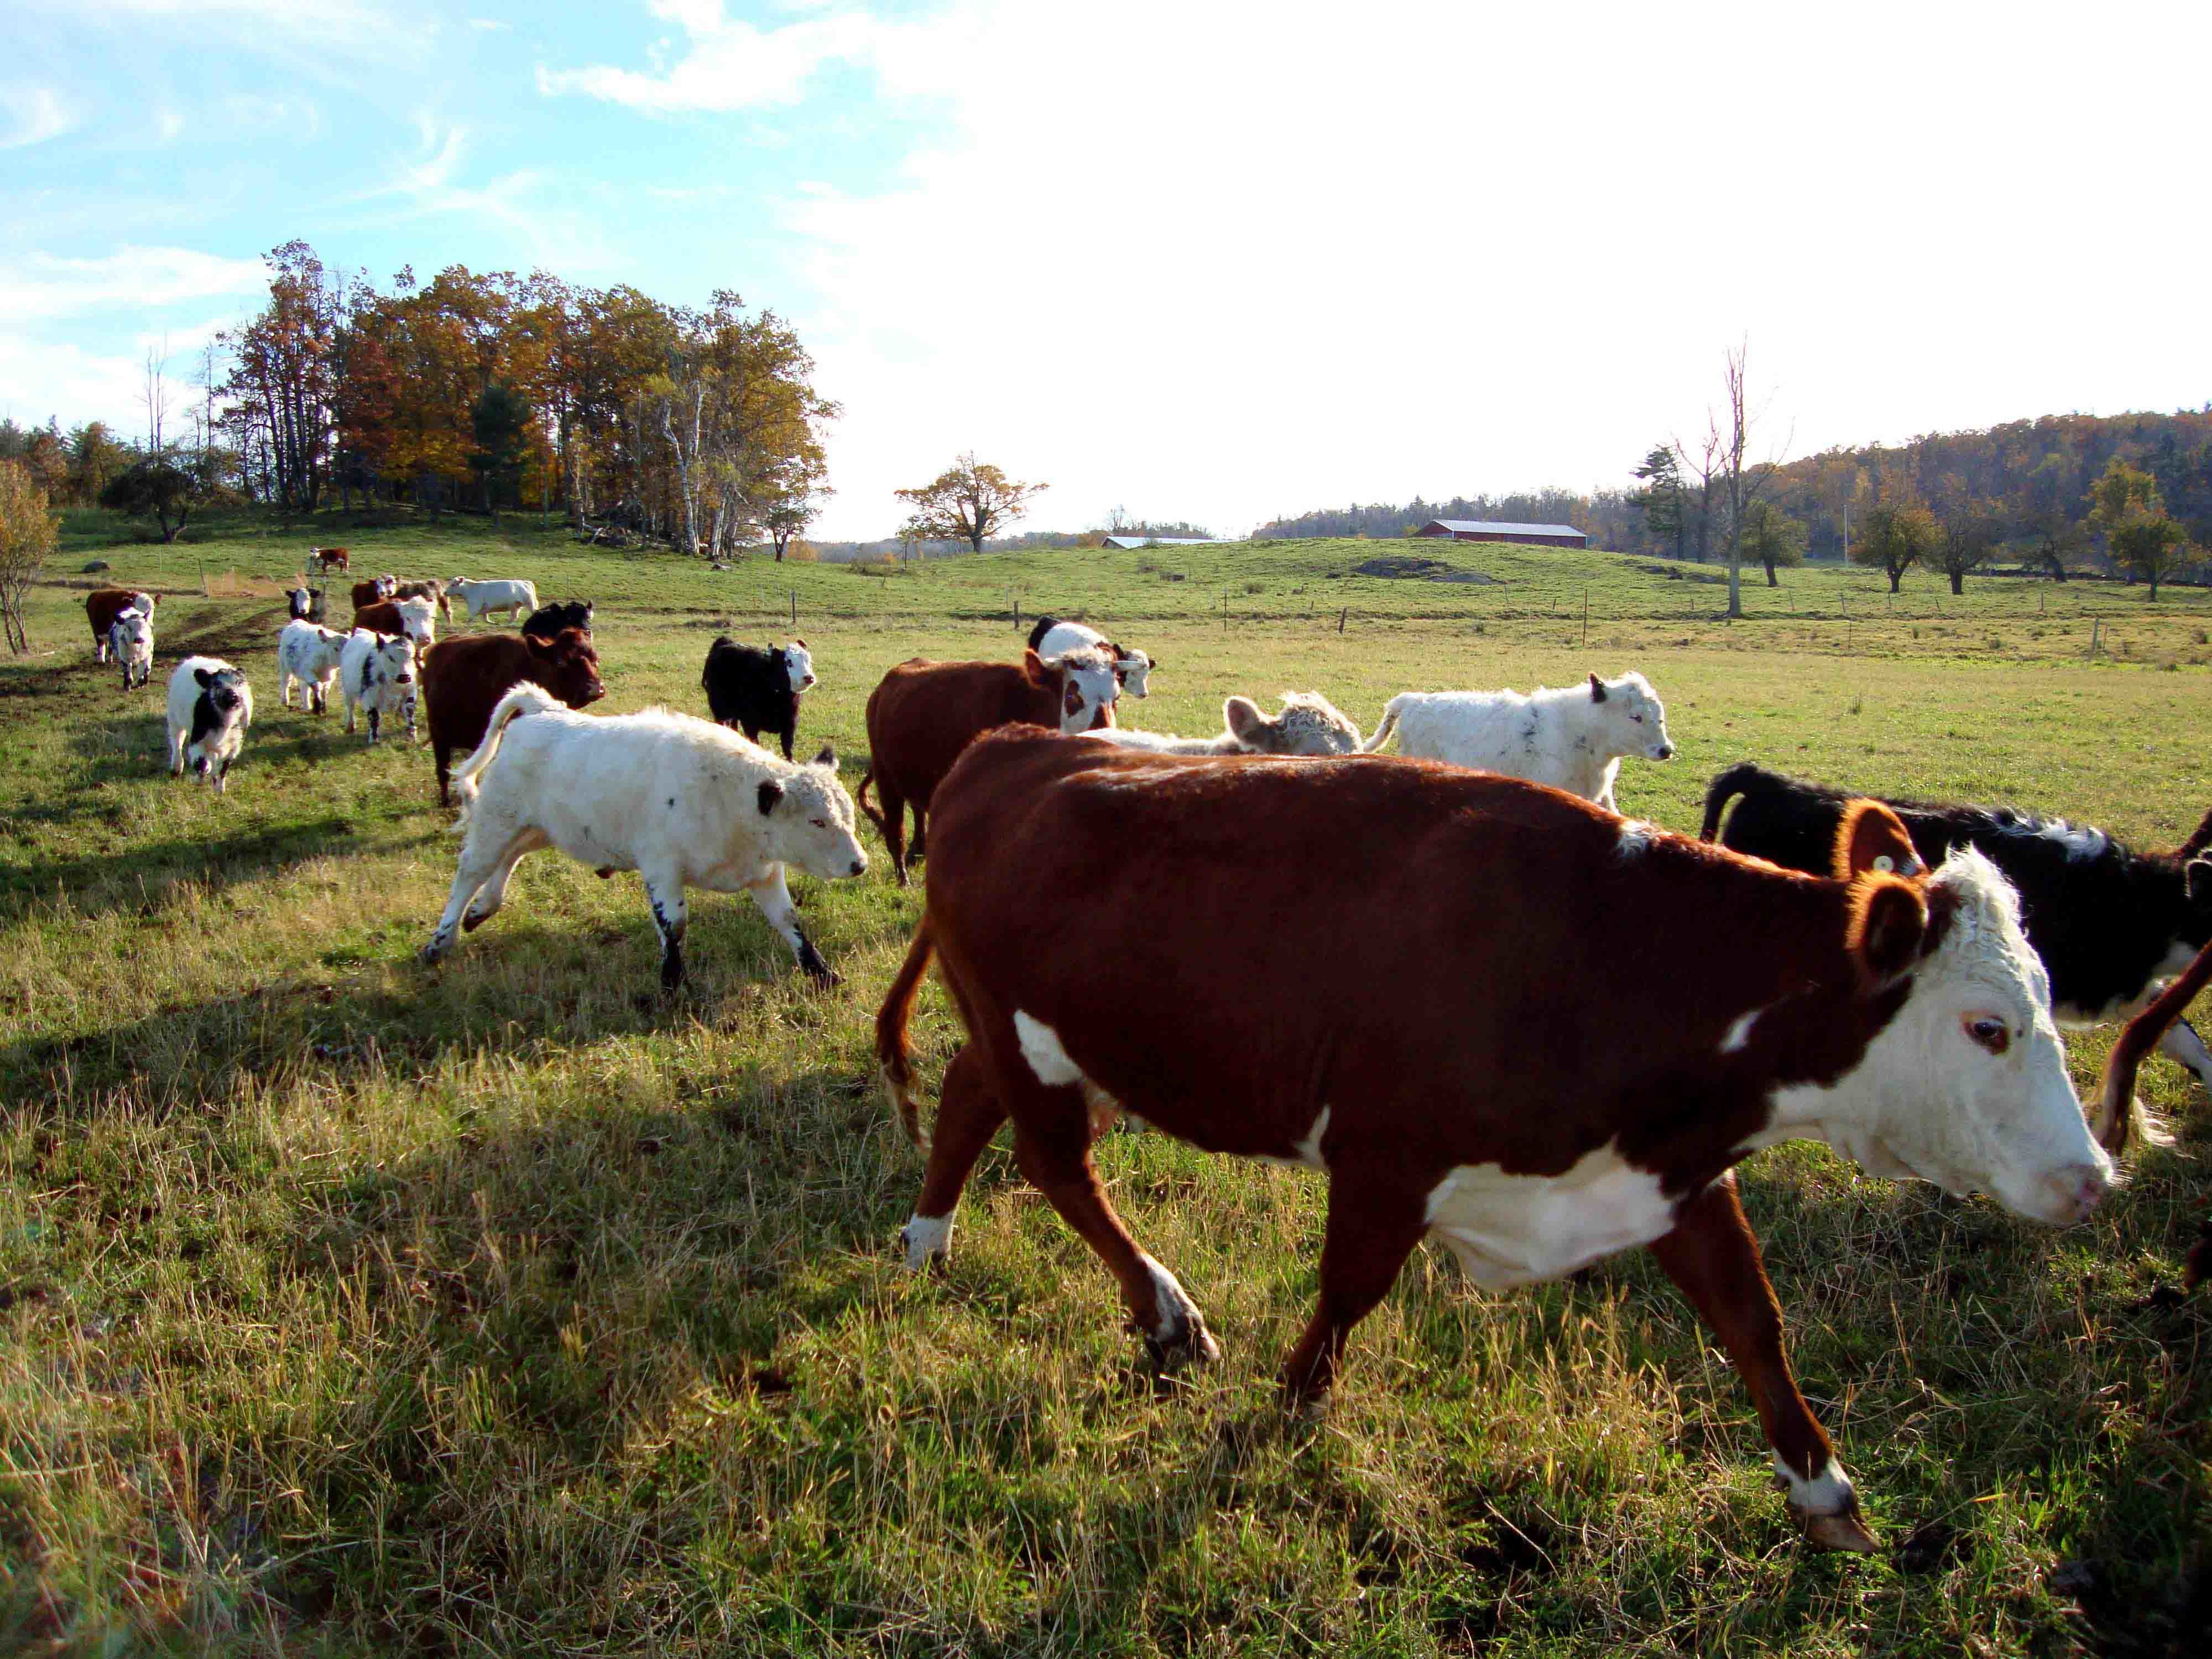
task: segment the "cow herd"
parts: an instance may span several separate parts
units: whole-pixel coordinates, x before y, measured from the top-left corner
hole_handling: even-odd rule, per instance
[[[1850,1480],[1790,1372],[1778,1308],[1735,1188],[1734,1165],[1783,1139],[1819,1139],[1877,1176],[1923,1179],[2053,1226],[2084,1220],[2108,1194],[2132,1126],[2126,1091],[2089,1121],[2070,1081],[2058,1028],[2132,1015],[2212,939],[2212,817],[2174,853],[2130,850],[2101,830],[2009,810],[1882,801],[1740,764],[1713,780],[1698,839],[1613,811],[1620,761],[1674,755],[1661,697],[1639,673],[1537,692],[1403,692],[1370,737],[1317,692],[1286,693],[1277,714],[1231,696],[1219,734],[1189,738],[1120,724],[1158,663],[1080,624],[1042,618],[1017,661],[901,662],[866,700],[867,769],[848,796],[833,750],[792,759],[815,659],[802,640],[760,650],[717,638],[702,672],[711,720],[665,709],[604,717],[589,605],[540,607],[529,583],[459,580],[356,594],[374,626],[339,635],[295,611],[278,642],[282,695],[322,710],[332,681],[370,732],[426,704],[441,799],[458,798],[461,853],[425,962],[497,913],[517,860],[550,846],[598,872],[638,872],[659,941],[663,989],[682,983],[688,888],[748,894],[812,980],[837,978],[798,922],[786,869],[832,881],[866,872],[857,816],[875,824],[902,885],[927,860],[925,907],[877,1018],[876,1053],[896,1113],[928,1164],[902,1244],[910,1268],[946,1258],[959,1194],[984,1146],[1011,1121],[1018,1165],[1106,1265],[1157,1363],[1172,1367],[1218,1353],[1195,1297],[1128,1235],[1091,1165],[1096,1137],[1122,1115],[1199,1146],[1324,1170],[1330,1178],[1316,1307],[1282,1375],[1294,1402],[1327,1397],[1347,1336],[1429,1237],[1488,1289],[1557,1279],[1624,1249],[1647,1244],[1715,1334],[1753,1395],[1791,1513],[1817,1545],[1872,1548]],[[172,771],[191,765],[220,788],[252,714],[252,691],[230,664],[191,658],[169,684]],[[965,1030],[924,1136],[906,1029],[921,979],[935,965]],[[87,605],[101,659],[150,660],[152,597],[102,592]],[[470,617],[529,615],[521,630],[427,641],[430,614],[458,596]],[[2212,1089],[2212,1051],[2179,1020],[2160,1045]]]

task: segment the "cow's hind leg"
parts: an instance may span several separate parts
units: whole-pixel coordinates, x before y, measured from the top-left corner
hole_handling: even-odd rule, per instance
[[[685,974],[681,946],[689,921],[683,881],[672,872],[663,871],[643,874],[649,903],[662,947],[661,984],[664,993],[672,993],[680,987]]]
[[[910,860],[918,860],[926,858],[927,808],[923,803],[917,802],[913,805],[914,832],[909,843],[908,856]]]
[[[1351,1329],[1386,1297],[1408,1255],[1427,1230],[1424,1194],[1406,1188],[1384,1170],[1362,1170],[1340,1163],[1333,1166],[1316,1310],[1305,1331],[1283,1369],[1282,1385],[1293,1405],[1318,1405],[1331,1390],[1341,1352]]]
[[[525,850],[536,831],[520,828],[501,835],[480,820],[464,842],[447,906],[421,957],[427,963],[436,963],[449,949],[470,901],[495,872],[511,868],[512,857],[519,857],[518,844]]]
[[[1144,1338],[1149,1354],[1162,1370],[1218,1358],[1220,1352],[1195,1304],[1170,1272],[1135,1244],[1099,1185],[1090,1156],[1091,1115],[1079,1090],[1071,1085],[1038,1090],[1033,1106],[1018,1115],[1015,1149],[1020,1168],[1072,1228],[1091,1245],[1118,1282],[1133,1325]]]
[[[882,815],[881,826],[899,886],[906,886],[910,883],[904,830],[905,805],[904,799],[878,779]]]
[[[964,1045],[948,1066],[932,1132],[927,1170],[913,1216],[899,1235],[908,1269],[916,1271],[948,1257],[954,1212],[975,1162],[1006,1116],[1006,1105],[992,1090],[976,1048]]]
[[[2202,1086],[2212,1091],[2212,1054],[2199,1034],[2185,1017],[2176,1019],[2161,1036],[2158,1045],[2159,1050],[2192,1073]]]
[[[769,877],[747,885],[747,890],[766,919],[792,948],[799,967],[818,984],[829,988],[840,982],[839,977],[831,970],[799,925],[796,910],[788,893],[784,867],[777,865]]]
[[[1790,1510],[1814,1543],[1826,1548],[1871,1552],[1879,1546],[1861,1520],[1853,1485],[1834,1456],[1832,1443],[1801,1395],[1783,1346],[1781,1312],[1760,1261],[1758,1243],[1741,1209],[1731,1172],[1681,1206],[1674,1230],[1651,1244],[1654,1254],[1715,1334],[1751,1394],[1788,1494]]]

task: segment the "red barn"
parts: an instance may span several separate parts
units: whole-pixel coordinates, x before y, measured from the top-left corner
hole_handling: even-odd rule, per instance
[[[1566,525],[1431,520],[1417,532],[1419,537],[1465,541],[1504,543],[1583,548],[1588,544],[1588,535]]]

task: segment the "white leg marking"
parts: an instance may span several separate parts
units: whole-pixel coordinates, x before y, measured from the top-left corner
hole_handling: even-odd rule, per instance
[[[2160,1051],[2190,1070],[2206,1088],[2212,1089],[2212,1054],[2199,1035],[2184,1018],[2176,1020],[2161,1036],[2158,1045]]]
[[[1064,1049],[1054,1029],[1018,1009],[1013,1016],[1013,1024],[1024,1056],[1040,1081],[1048,1086],[1064,1086],[1082,1081],[1083,1074]]]
[[[1307,1135],[1294,1145],[1294,1152],[1298,1161],[1310,1167],[1320,1169],[1327,1167],[1321,1151],[1322,1142],[1328,1126],[1333,1109],[1325,1104],[1314,1121]]]
[[[901,1238],[905,1249],[904,1267],[909,1271],[919,1272],[933,1261],[949,1258],[949,1244],[953,1224],[951,1216],[928,1218],[915,1214],[902,1231]]]
[[[1157,1340],[1167,1342],[1176,1339],[1179,1325],[1187,1333],[1202,1329],[1203,1321],[1196,1306],[1171,1273],[1146,1253],[1139,1252],[1150,1277],[1159,1320],[1152,1333]]]
[[[1849,1512],[1855,1505],[1855,1487],[1839,1463],[1832,1457],[1822,1470],[1809,1480],[1788,1468],[1778,1451],[1772,1455],[1775,1469],[1788,1488],[1790,1505],[1804,1513],[1815,1516],[1832,1516]]]
[[[1736,1053],[1747,1048],[1753,1027],[1765,1009],[1762,1007],[1747,1012],[1730,1024],[1720,1045],[1719,1052],[1723,1054]]]

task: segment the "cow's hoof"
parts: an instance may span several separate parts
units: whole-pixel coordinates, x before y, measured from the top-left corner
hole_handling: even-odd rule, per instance
[[[425,966],[435,966],[441,960],[445,953],[446,947],[435,941],[423,946],[419,954],[419,960]]]
[[[462,930],[465,933],[472,933],[488,919],[484,915],[471,911],[464,915],[461,922]]]
[[[1861,1519],[1855,1504],[1851,1509],[1833,1514],[1815,1515],[1791,1507],[1790,1512],[1809,1543],[1818,1549],[1867,1553],[1879,1553],[1880,1542]]]
[[[911,1273],[933,1269],[941,1270],[949,1263],[951,1228],[948,1221],[939,1218],[916,1218],[902,1228],[898,1238],[904,1269]]]
[[[1163,1374],[1170,1374],[1220,1359],[1220,1349],[1200,1316],[1193,1315],[1186,1318],[1177,1318],[1171,1334],[1164,1339],[1146,1333],[1145,1340],[1147,1355],[1154,1369]]]

